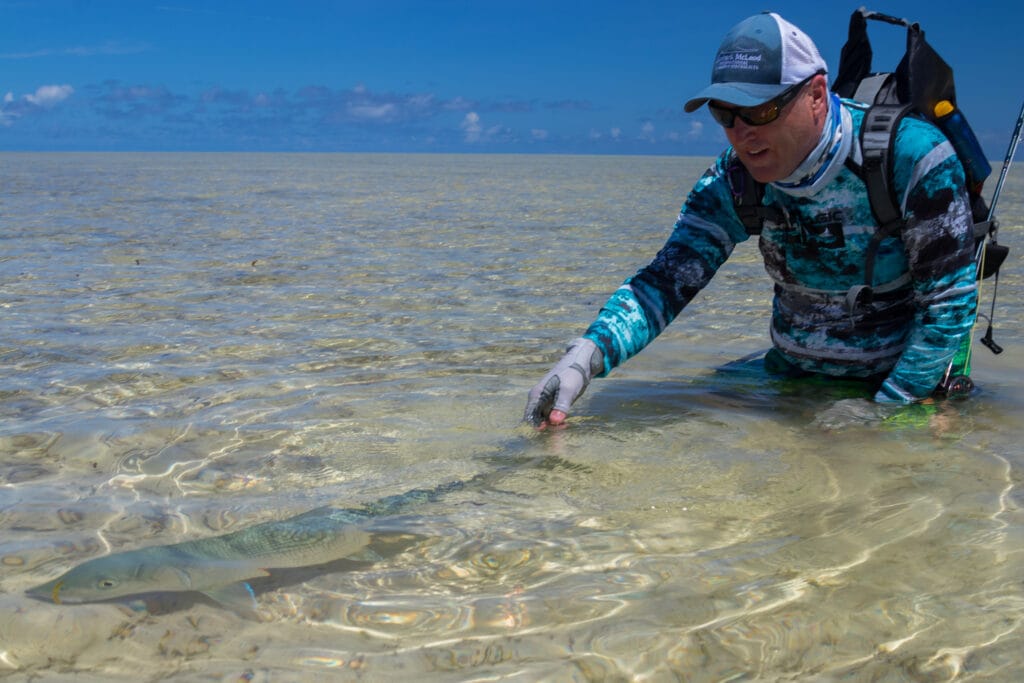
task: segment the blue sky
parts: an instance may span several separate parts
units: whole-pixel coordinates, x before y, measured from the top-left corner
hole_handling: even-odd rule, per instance
[[[605,153],[706,155],[720,151],[726,138],[705,112],[684,115],[681,103],[708,82],[712,57],[724,33],[742,18],[765,9],[775,10],[810,34],[834,71],[851,12],[863,2],[757,2],[498,0],[195,1],[0,0],[0,150],[82,150]],[[929,40],[955,69],[959,99],[991,159],[1001,160],[1024,96],[1021,2],[888,1],[867,6],[920,22]],[[891,69],[904,48],[904,29],[871,23],[877,69]]]

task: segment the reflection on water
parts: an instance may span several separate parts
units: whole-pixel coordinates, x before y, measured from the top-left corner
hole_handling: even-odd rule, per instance
[[[982,348],[974,360],[980,392],[969,401],[901,411],[874,406],[857,385],[794,384],[770,380],[749,366],[717,369],[767,347],[768,284],[753,244],[744,245],[690,310],[646,352],[591,387],[567,429],[538,433],[518,423],[527,392],[623,278],[657,251],[702,161],[666,158],[128,154],[124,155],[6,155],[0,262],[0,360],[0,672],[54,680],[196,679],[288,680],[325,673],[370,680],[461,680],[504,676],[520,680],[1019,679],[1024,614],[1021,415],[1024,365],[1014,343],[1022,327],[1020,244],[1024,183],[1012,174],[1000,200],[1003,240],[1014,249],[999,285],[996,338],[1008,351],[996,359]],[[258,585],[262,621],[246,620],[194,594],[166,595],[121,603],[60,606],[29,600],[22,592],[86,559],[118,550],[214,535],[325,505],[353,506],[403,491],[455,480],[471,481],[464,489],[384,522],[377,561],[345,561]]]

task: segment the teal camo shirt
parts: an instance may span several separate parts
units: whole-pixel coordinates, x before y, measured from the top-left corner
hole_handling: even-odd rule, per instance
[[[911,402],[930,396],[942,379],[963,337],[971,332],[976,312],[976,286],[972,223],[962,167],[950,143],[936,127],[912,116],[902,120],[895,140],[894,186],[907,224],[880,244],[875,260],[872,303],[851,308],[846,302],[849,289],[865,282],[865,250],[876,229],[864,182],[849,166],[859,167],[862,158],[858,142],[865,106],[835,98],[835,111],[841,111],[845,149],[828,160],[812,193],[770,184],[763,202],[781,207],[789,220],[766,222],[758,243],[768,273],[776,285],[769,333],[774,347],[792,364],[806,371],[844,377],[887,376],[876,398],[883,401]],[[724,171],[732,150],[727,149],[697,182],[685,202],[671,235],[653,260],[629,279],[611,296],[585,334],[604,354],[606,374],[652,342],[710,280],[738,245],[749,237],[736,212]]]

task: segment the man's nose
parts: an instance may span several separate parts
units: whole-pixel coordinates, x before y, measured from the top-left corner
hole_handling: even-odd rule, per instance
[[[754,127],[747,123],[737,116],[734,120],[733,129],[734,133],[740,136],[750,133]]]
[[[731,144],[735,145],[739,142],[748,138],[755,133],[755,127],[748,124],[738,117],[736,117],[732,128],[726,129],[727,137]]]

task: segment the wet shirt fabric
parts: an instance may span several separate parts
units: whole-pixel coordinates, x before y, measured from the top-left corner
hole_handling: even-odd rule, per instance
[[[865,184],[849,166],[860,167],[859,130],[864,118],[865,105],[834,98],[821,142],[795,175],[806,174],[803,180],[791,178],[767,186],[764,203],[781,207],[784,220],[766,221],[758,243],[768,273],[776,284],[769,335],[775,348],[787,362],[804,371],[842,377],[886,376],[876,399],[911,403],[934,393],[963,337],[969,333],[977,313],[972,221],[964,184],[964,172],[951,145],[936,127],[910,116],[900,123],[895,142],[893,183],[907,225],[881,241],[874,261],[873,301],[850,308],[846,299],[851,288],[865,283],[866,250],[878,227],[870,208]],[[606,374],[653,341],[711,279],[736,246],[750,237],[736,213],[726,175],[731,148],[718,157],[689,194],[669,238],[652,262],[632,276],[611,296],[585,334],[604,352]]]

